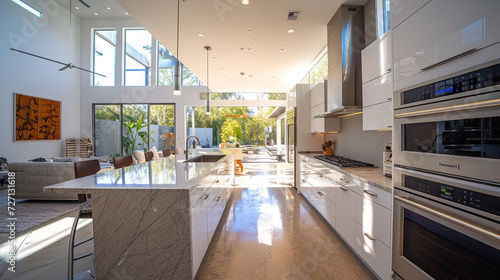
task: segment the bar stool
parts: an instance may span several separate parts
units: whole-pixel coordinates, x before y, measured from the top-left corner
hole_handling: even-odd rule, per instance
[[[163,157],[167,157],[171,155],[171,153],[170,149],[164,149],[162,150],[163,156]]]
[[[155,154],[151,151],[147,151],[143,154],[145,154],[146,162],[151,161],[153,159],[154,155]]]
[[[82,255],[75,258],[74,255],[74,248],[93,240],[93,236],[85,240],[75,244],[75,237],[78,223],[81,218],[92,218],[92,212],[90,195],[80,194],[78,196],[79,206],[78,211],[71,229],[69,244],[68,263],[68,279],[73,280],[74,278],[81,279],[87,278],[91,279],[95,278],[90,269],[76,275],[73,275],[73,269],[74,261],[82,259],[93,255],[93,252]],[[100,170],[99,160],[87,160],[87,161],[74,162],[75,176],[76,178],[80,178],[92,175],[96,173]]]
[[[133,159],[131,155],[127,155],[129,156],[122,156],[113,158],[113,164],[115,169],[126,167],[132,165],[133,161]]]

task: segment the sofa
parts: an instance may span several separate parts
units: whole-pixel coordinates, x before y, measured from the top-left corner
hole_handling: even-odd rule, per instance
[[[22,199],[45,200],[78,200],[77,195],[75,194],[60,194],[44,193],[43,188],[47,186],[70,180],[75,179],[74,162],[13,162],[8,165],[9,172],[15,172],[15,199]]]

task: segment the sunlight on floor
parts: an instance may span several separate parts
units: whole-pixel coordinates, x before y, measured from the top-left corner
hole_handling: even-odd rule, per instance
[[[16,257],[17,260],[21,260],[46,248],[69,235],[74,218],[70,217],[66,217],[50,223],[37,229],[18,236],[16,236],[16,244],[15,244],[17,252]],[[8,261],[8,255],[12,245],[7,241],[0,245],[0,258],[4,261]],[[92,219],[81,219],[78,225],[78,229],[79,229],[91,223]]]

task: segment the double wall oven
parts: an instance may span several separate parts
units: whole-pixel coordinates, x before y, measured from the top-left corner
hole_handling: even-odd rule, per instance
[[[394,150],[394,187],[393,270],[401,279],[497,279],[500,274],[500,60],[491,63],[463,71],[409,88],[395,93]]]

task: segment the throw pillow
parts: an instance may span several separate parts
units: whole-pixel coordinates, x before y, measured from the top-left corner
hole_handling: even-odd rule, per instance
[[[70,162],[72,161],[71,158],[67,157],[52,157],[52,161],[55,162]]]
[[[146,160],[144,152],[139,150],[135,150],[133,154],[135,159],[137,160],[137,163],[142,163],[146,162]]]
[[[157,147],[153,147],[151,150],[153,153],[153,159],[159,159],[160,157],[158,152],[156,148]]]
[[[34,159],[28,160],[28,162],[46,162],[46,159],[42,157],[38,158],[36,158]]]
[[[93,159],[97,159],[99,162],[104,163],[109,163],[109,157],[111,156],[107,155],[103,155],[105,156],[100,156],[98,157],[94,156],[90,157]]]

